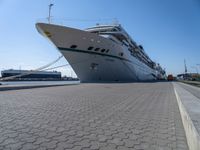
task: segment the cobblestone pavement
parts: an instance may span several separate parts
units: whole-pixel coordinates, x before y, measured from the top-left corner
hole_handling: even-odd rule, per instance
[[[161,83],[144,83],[110,84],[84,84],[68,86],[43,88],[0,92],[0,149],[6,150],[9,149],[18,149],[22,150],[37,149],[41,150],[46,149],[52,149],[60,150],[64,149],[77,150],[126,150],[130,149],[139,150],[184,150],[188,149],[184,131],[178,107],[174,93],[172,83],[163,82]]]

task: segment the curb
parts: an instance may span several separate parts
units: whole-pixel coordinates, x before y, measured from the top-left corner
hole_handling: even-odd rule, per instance
[[[26,86],[7,86],[1,87],[0,85],[0,93],[2,91],[17,90],[29,89],[38,88],[52,87],[61,86],[76,85],[78,84],[73,83],[71,84],[59,84],[55,85],[57,84],[53,85],[34,85],[30,86],[32,85],[28,86],[24,85]]]
[[[176,98],[178,103],[179,109],[181,115],[182,121],[184,128],[185,132],[188,145],[189,149],[190,150],[200,150],[200,137],[190,117],[187,111],[186,110],[186,109],[179,96],[174,86],[175,85],[173,85],[175,93]]]

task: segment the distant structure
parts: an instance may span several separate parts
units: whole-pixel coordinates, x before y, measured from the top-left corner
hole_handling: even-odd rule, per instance
[[[18,70],[11,69],[7,70],[1,71],[2,78],[10,77],[12,76],[23,75],[15,78],[13,79],[15,80],[61,80],[61,72],[53,71],[40,71],[24,70]]]
[[[179,80],[187,80],[196,81],[200,81],[200,75],[196,73],[188,73],[186,74],[178,74],[177,77]]]
[[[187,74],[187,70],[186,61],[184,58],[184,64],[185,70],[185,74]]]

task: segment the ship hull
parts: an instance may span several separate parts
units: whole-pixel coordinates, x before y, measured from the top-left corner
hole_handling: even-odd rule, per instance
[[[154,70],[131,55],[129,51],[124,47],[96,34],[76,29],[55,25],[40,23],[39,22],[36,26],[39,32],[48,38],[58,49],[62,53],[73,69],[77,75],[81,82],[126,82],[141,81],[154,80],[156,79],[155,70]],[[89,46],[94,48],[92,50],[88,50]],[[99,48],[99,50],[95,52],[95,48]]]

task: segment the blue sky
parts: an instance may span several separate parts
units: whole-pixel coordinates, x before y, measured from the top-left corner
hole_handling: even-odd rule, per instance
[[[171,73],[176,74],[184,72],[184,66],[183,62],[185,58],[186,60],[189,72],[196,72],[195,66],[200,72],[200,66],[195,65],[200,63],[200,0],[115,0],[35,0],[31,1],[23,0],[0,0],[0,66],[0,70],[12,68],[17,69],[34,69],[44,65],[54,60],[62,54],[49,42],[39,34],[35,28],[35,22],[46,21],[48,13],[48,6],[50,2],[54,3],[52,10],[53,22],[77,28],[83,29],[94,25],[97,23],[112,23],[115,18],[117,19],[136,42],[142,45],[149,56],[155,61],[159,62],[163,68],[166,68],[167,73]],[[76,76],[70,67],[57,69],[63,72],[63,74]],[[56,64],[54,66],[66,64],[67,62],[64,58]]]

